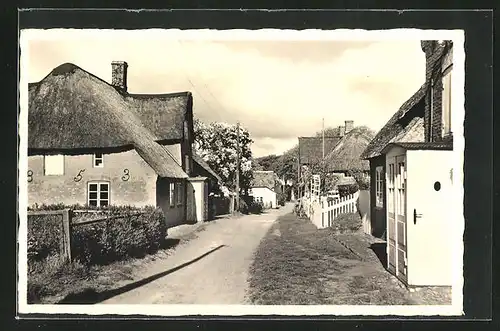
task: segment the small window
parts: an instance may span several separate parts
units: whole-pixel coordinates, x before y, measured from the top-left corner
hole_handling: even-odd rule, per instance
[[[169,188],[169,197],[170,207],[174,207],[175,205],[175,183],[171,182]]]
[[[181,182],[177,182],[176,184],[177,190],[176,189],[177,206],[182,205],[183,199],[183,183]]]
[[[93,167],[103,167],[103,154],[101,153],[95,153],[93,159]]]
[[[109,183],[105,182],[89,182],[88,187],[88,206],[101,207],[109,206],[110,194]]]
[[[44,174],[47,175],[64,175],[64,155],[48,155],[44,156]]]
[[[383,183],[384,185],[384,179],[383,168],[382,166],[378,166],[377,168],[376,166],[375,182],[375,186],[376,206],[379,207],[383,207],[383,192],[384,188]]]

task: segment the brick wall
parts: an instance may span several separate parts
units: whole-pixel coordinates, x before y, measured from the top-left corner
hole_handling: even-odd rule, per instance
[[[452,139],[452,136],[443,138],[442,133],[442,74],[441,61],[445,48],[445,44],[440,44],[436,41],[422,41],[421,45],[426,57],[426,82],[434,86],[429,91],[425,99],[425,112],[424,116],[425,126],[425,141],[441,141],[445,139]]]

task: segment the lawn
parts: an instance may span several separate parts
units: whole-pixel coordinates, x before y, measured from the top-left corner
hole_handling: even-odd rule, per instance
[[[384,305],[430,304],[428,298],[433,298],[433,304],[450,304],[450,291],[430,289],[426,291],[411,293],[385,270],[375,251],[370,247],[377,247],[372,238],[356,231],[359,220],[350,214],[338,222],[345,225],[319,230],[307,219],[299,218],[293,214],[287,214],[276,221],[264,238],[256,252],[249,276],[250,289],[248,294],[252,304],[277,305],[310,304],[357,305],[367,304]]]

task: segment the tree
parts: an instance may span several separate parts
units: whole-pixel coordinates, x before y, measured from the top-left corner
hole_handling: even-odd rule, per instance
[[[227,189],[234,191],[235,187],[237,160],[237,137],[238,135],[237,126],[225,123],[215,122],[206,124],[195,118],[194,125],[195,142],[194,145],[195,152],[206,161],[213,171],[217,173],[222,179],[221,188],[227,195]],[[241,191],[246,191],[250,186],[252,178],[252,154],[250,146],[253,142],[247,129],[240,126],[239,131],[240,161],[240,166],[239,177]]]

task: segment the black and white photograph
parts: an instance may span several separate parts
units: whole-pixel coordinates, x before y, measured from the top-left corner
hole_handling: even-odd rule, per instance
[[[207,30],[154,29],[138,30],[56,29],[28,29],[20,31],[19,208],[18,304],[20,313],[183,316],[192,315],[344,315],[459,316],[463,314],[463,193],[465,36],[462,30],[395,29],[389,30]]]

